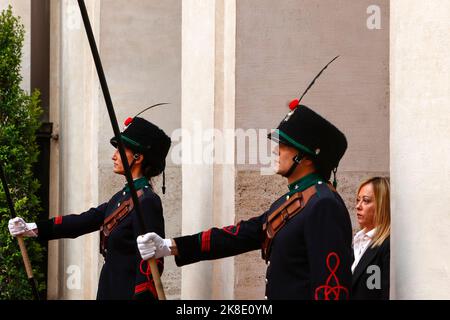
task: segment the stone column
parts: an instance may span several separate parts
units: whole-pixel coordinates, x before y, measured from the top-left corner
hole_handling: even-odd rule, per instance
[[[61,76],[61,53],[60,49],[61,35],[60,29],[61,23],[61,5],[59,0],[51,0],[50,5],[50,73],[49,86],[50,90],[49,95],[49,121],[53,123],[53,138],[51,142],[50,173],[49,180],[49,214],[52,218],[60,213],[60,172],[59,168],[60,158],[59,138],[60,124],[60,112],[61,92],[60,88]],[[64,281],[61,280],[62,274],[59,260],[60,245],[59,241],[50,241],[48,244],[48,272],[47,283],[47,298],[50,300],[58,299],[62,290]]]
[[[77,2],[69,0],[57,1],[51,1],[51,86],[50,117],[55,126],[55,133],[59,135],[58,142],[53,143],[52,150],[50,197],[51,215],[79,214],[90,207],[98,205],[98,122],[99,84]],[[71,240],[51,241],[49,249],[49,282],[49,298],[62,299],[94,299],[97,291],[99,258],[98,249],[98,232]],[[88,10],[93,28],[98,40],[100,9],[100,1],[87,1]]]
[[[194,0],[187,0],[182,2],[182,120],[183,138],[182,142],[183,154],[182,177],[183,184],[182,207],[182,235],[191,234],[216,226],[230,225],[234,223],[234,137],[230,139],[212,139],[213,129],[217,129],[214,137],[223,136],[225,130],[234,130],[234,120],[235,16],[235,1],[216,0],[212,1]],[[233,258],[212,262],[202,262],[183,268],[181,299],[231,299],[234,295],[234,268]],[[213,163],[211,154],[212,147],[226,157],[217,157]],[[225,164],[223,160],[232,158],[231,164]]]
[[[449,207],[450,197],[450,57],[448,53],[450,49],[450,2],[445,0],[422,1],[418,0],[393,0],[391,4],[391,146],[392,209],[391,274],[391,297],[395,299],[450,299],[450,256],[447,251],[450,246],[450,211]]]
[[[235,224],[235,167],[234,163],[235,143],[234,135],[235,129],[235,72],[236,56],[235,52],[236,44],[236,0],[217,0],[216,5],[216,60],[215,83],[215,127],[222,138],[215,140],[215,149],[223,151],[216,154],[214,169],[214,182],[213,186],[214,194],[213,202],[214,218],[214,225],[219,227]],[[234,258],[227,258],[213,262],[213,299],[234,299]]]

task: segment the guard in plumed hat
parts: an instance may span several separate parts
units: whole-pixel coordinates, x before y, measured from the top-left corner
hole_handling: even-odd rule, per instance
[[[104,257],[104,264],[100,275],[97,298],[101,300],[154,299],[158,298],[149,265],[140,256],[136,243],[136,239],[139,234],[139,219],[134,209],[127,183],[123,188],[112,197],[109,201],[78,215],[61,215],[51,219],[34,223],[27,223],[21,218],[10,219],[9,226],[10,233],[14,236],[32,236],[42,240],[50,240],[64,238],[74,238],[92,232],[100,230],[100,250]],[[163,211],[160,197],[153,189],[150,179],[163,173],[166,165],[165,160],[171,144],[171,140],[162,130],[152,123],[137,116],[133,118],[128,118],[125,123],[126,127],[121,136],[139,200],[146,225],[153,231],[161,235],[165,235]],[[125,174],[121,157],[116,149],[112,158],[114,162],[113,172],[120,175]],[[163,259],[159,258],[157,264],[161,274],[163,270]],[[111,144],[117,148],[117,139],[111,138]]]
[[[162,130],[152,123],[142,118],[136,116],[133,118],[128,118],[125,122],[126,128],[121,134],[123,142],[126,147],[134,152],[133,158],[130,164],[131,169],[140,155],[144,156],[142,166],[143,170],[143,175],[149,179],[163,173],[163,185],[162,190],[165,194],[165,174],[164,170],[166,164],[165,160],[171,144],[171,140]],[[114,136],[110,141],[113,146],[117,149],[117,142]]]
[[[291,110],[269,138],[279,143],[275,151],[279,156],[276,169],[277,173],[287,178],[289,191],[273,203],[268,210],[261,215],[228,227],[210,229],[197,234],[168,239],[154,233],[148,233],[138,238],[138,247],[143,258],[160,257],[174,255],[178,267],[200,261],[227,257],[254,250],[260,250],[267,264],[265,299],[322,299],[329,300],[348,299],[350,295],[352,254],[351,244],[352,238],[352,230],[349,214],[343,201],[329,180],[332,172],[336,173],[337,167],[347,147],[347,142],[343,133],[328,121],[308,107],[299,104],[299,100],[294,100],[290,105]],[[313,81],[305,92],[309,89],[325,67]]]

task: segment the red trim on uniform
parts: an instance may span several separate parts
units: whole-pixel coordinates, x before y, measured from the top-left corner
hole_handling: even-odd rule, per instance
[[[315,300],[319,300],[319,293],[323,293],[323,300],[340,300],[341,296],[341,291],[346,295],[346,299],[350,298],[349,297],[349,292],[347,288],[340,285],[339,280],[336,274],[336,272],[338,269],[340,262],[339,256],[334,251],[328,254],[326,261],[326,265],[330,273],[324,285],[320,286],[315,289]],[[334,257],[335,261],[334,267],[331,266],[331,257]],[[332,281],[335,285],[333,287],[331,284]]]
[[[237,236],[239,232],[240,227],[240,223],[235,226],[233,225],[222,228],[224,229],[222,230],[229,234],[235,236]]]
[[[58,216],[54,218],[54,224],[57,225],[63,224],[62,223],[63,216]]]
[[[212,230],[211,229],[207,231],[202,233],[202,238],[201,251],[204,252],[209,252],[210,250],[210,242],[211,234]]]
[[[145,272],[143,269],[143,263],[147,261],[143,260],[141,260],[139,267],[139,269],[141,273],[142,274],[146,276],[149,281],[150,279],[151,273],[150,266],[147,262],[147,269]]]
[[[133,293],[137,294],[141,293],[147,290],[151,292],[154,297],[157,298],[157,293],[152,280],[148,282],[145,282],[136,286],[135,287],[135,292]]]
[[[152,276],[150,264],[146,261],[145,260],[141,260],[139,267],[141,274],[145,275],[149,281],[152,279]],[[164,269],[164,265],[162,257],[158,259],[156,259],[156,261],[159,273],[162,275]],[[144,271],[143,264],[145,262],[147,262],[147,266],[146,271]]]
[[[141,274],[145,275],[147,279],[147,282],[142,283],[136,286],[135,287],[135,294],[141,293],[142,292],[148,290],[152,293],[155,298],[158,299],[157,291],[156,290],[152,277],[150,265],[147,261],[141,260],[139,267]],[[143,263],[147,262],[147,267],[145,272],[143,269]]]
[[[147,288],[147,282],[140,284],[136,286],[135,287],[135,294],[140,293],[146,290]]]

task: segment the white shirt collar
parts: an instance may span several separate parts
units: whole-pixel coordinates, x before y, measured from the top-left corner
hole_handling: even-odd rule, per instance
[[[354,237],[356,239],[367,237],[371,239],[372,239],[375,234],[376,230],[376,228],[373,228],[373,229],[367,232],[366,233],[366,229],[363,229],[356,233]]]
[[[367,249],[371,242],[375,234],[376,230],[376,228],[375,228],[371,230],[367,232],[366,233],[366,229],[364,229],[355,234],[354,239],[353,247],[354,253],[354,257],[355,259],[351,268],[351,269],[353,273],[362,256]]]

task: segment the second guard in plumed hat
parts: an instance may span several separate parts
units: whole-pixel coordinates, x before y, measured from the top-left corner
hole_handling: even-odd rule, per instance
[[[346,136],[331,123],[308,107],[299,104],[300,99],[290,103],[291,110],[269,137],[279,143],[275,149],[279,158],[276,173],[287,178],[288,191],[271,205],[269,209],[260,215],[227,227],[209,229],[196,234],[167,239],[154,233],[148,233],[138,238],[138,247],[143,258],[160,257],[174,254],[176,265],[181,266],[201,261],[223,258],[254,250],[260,250],[267,265],[265,283],[265,299],[318,299],[331,300],[346,299],[350,298],[352,251],[352,229],[349,215],[343,200],[329,181],[332,171],[335,171],[347,147]]]

